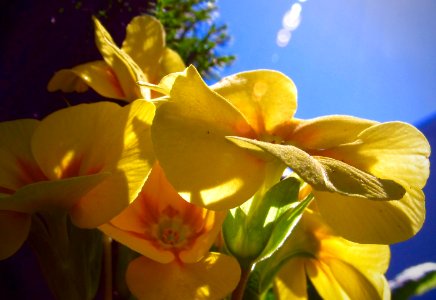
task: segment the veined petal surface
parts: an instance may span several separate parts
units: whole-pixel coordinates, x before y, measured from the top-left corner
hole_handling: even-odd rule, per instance
[[[121,49],[127,53],[131,57],[147,76],[148,82],[157,83],[159,79],[159,66],[165,46],[165,38],[164,29],[161,23],[154,17],[144,15],[135,17],[128,25],[126,31],[126,36]]]
[[[222,210],[237,206],[250,198],[260,185],[263,179],[265,170],[264,161],[237,147],[227,140],[225,136],[232,135],[255,136],[254,131],[237,109],[223,98],[208,88],[194,68],[189,66],[183,75],[177,76],[172,87],[169,101],[160,105],[157,110],[152,129],[152,137],[157,157],[168,179],[185,200],[210,209]]]
[[[162,299],[183,300],[189,299],[206,300],[222,299],[229,294],[235,289],[240,277],[240,269],[237,260],[233,257],[218,253],[211,253],[195,263],[181,265],[176,262],[165,264],[158,263],[145,257],[141,257],[134,260],[129,264],[126,275],[127,284],[131,292],[139,299],[154,299],[158,300]]]
[[[21,187],[25,185],[36,181],[45,180],[46,176],[43,174],[33,156],[31,149],[31,138],[40,121],[29,119],[19,120],[3,122],[0,123],[0,194],[12,194]]]
[[[222,96],[236,107],[244,116],[255,131],[260,135],[273,132],[275,128],[289,125],[297,109],[297,91],[295,86],[291,79],[279,72],[270,70],[259,70],[253,71],[245,72],[226,77],[216,84],[210,87],[216,92]]]
[[[42,121],[32,138],[32,150],[35,158],[46,176],[52,180],[56,180],[105,172],[112,173],[106,179],[95,188],[90,191],[75,205],[70,213],[75,223],[82,227],[96,227],[112,218],[136,198],[154,162],[154,156],[150,136],[150,125],[154,115],[154,105],[142,100],[138,100],[124,107],[108,102],[102,102],[91,104],[83,104],[60,110],[50,115]]]
[[[126,97],[116,75],[106,62],[102,61],[95,61],[76,66],[71,69],[64,69],[57,72],[55,74],[50,80],[47,89],[51,92],[58,90],[65,92],[84,92],[91,88],[101,95],[108,98],[124,100]]]
[[[148,88],[137,85],[137,81],[148,81],[147,77],[136,63],[128,54],[117,47],[110,35],[99,21],[94,17],[95,33],[95,41],[97,46],[105,61],[111,68],[116,75],[127,101],[132,101],[139,98],[144,99],[150,99],[150,92]]]

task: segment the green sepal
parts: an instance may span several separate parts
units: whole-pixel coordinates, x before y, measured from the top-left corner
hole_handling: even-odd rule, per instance
[[[300,149],[291,145],[274,144],[246,138],[229,136],[226,138],[233,142],[240,147],[261,154],[268,154],[278,159],[289,167],[314,189],[320,191],[325,191],[337,193],[347,196],[360,197],[375,200],[397,200],[402,198],[406,191],[401,185],[391,180],[378,178],[357,168],[340,161],[328,157],[312,156]]]
[[[284,243],[288,238],[291,234],[293,230],[300,220],[303,213],[306,208],[311,202],[313,199],[313,195],[311,194],[303,200],[304,201],[293,203],[298,205],[291,205],[295,208],[287,209],[277,220],[274,226],[267,244],[262,253],[258,257],[256,261],[257,262],[264,260],[272,256],[277,250],[281,248]]]
[[[251,199],[239,207],[231,210],[226,219],[223,225],[223,235],[228,250],[239,260],[241,264],[247,266],[257,260],[262,253],[269,256],[274,250],[270,247],[274,247],[280,244],[278,240],[280,235],[277,230],[281,230],[285,227],[284,222],[288,219],[289,211],[292,207],[292,203],[297,201],[300,183],[296,178],[291,177],[281,181],[273,186],[263,195],[259,192]],[[280,219],[280,229],[274,229]],[[268,244],[268,250],[264,249]],[[273,241],[270,240],[273,235]],[[288,216],[284,218],[280,217]]]

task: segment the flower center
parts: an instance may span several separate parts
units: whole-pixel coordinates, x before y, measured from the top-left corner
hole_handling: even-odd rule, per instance
[[[195,239],[196,235],[196,231],[190,221],[185,219],[182,213],[169,206],[161,214],[157,222],[152,227],[152,235],[156,242],[158,247],[168,250],[170,249],[179,250],[187,249]]]

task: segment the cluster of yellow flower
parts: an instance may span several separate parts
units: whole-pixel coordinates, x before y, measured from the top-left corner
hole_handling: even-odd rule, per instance
[[[266,293],[272,285],[278,299],[307,299],[307,277],[319,295],[326,299],[387,299],[390,293],[384,274],[389,264],[389,245],[413,237],[423,224],[425,213],[423,188],[429,175],[430,147],[425,137],[413,126],[400,122],[381,123],[349,116],[330,116],[307,120],[293,118],[297,108],[297,92],[292,80],[277,71],[261,70],[240,73],[223,79],[213,86],[207,86],[193,66],[185,67],[178,54],[165,46],[164,30],[157,20],[149,16],[139,16],[128,25],[126,38],[120,49],[99,21],[95,19],[96,44],[104,59],[57,72],[47,86],[50,91],[81,92],[91,88],[104,97],[128,101],[125,106],[105,101],[69,107],[53,113],[41,121],[21,120],[0,123],[0,260],[9,257],[19,249],[28,236],[32,214],[48,210],[67,211],[75,225],[82,228],[96,228],[142,255],[130,262],[126,275],[127,286],[138,299],[222,299],[233,292],[233,299],[241,299],[246,281],[256,271],[264,283],[258,294]],[[265,204],[270,190],[279,183],[286,168],[290,168],[297,188],[294,199],[288,194],[281,195],[288,203],[276,208],[293,210],[293,221],[269,220],[274,202]],[[279,241],[270,249],[251,238],[263,232],[252,232],[250,236],[231,234],[239,231],[231,226],[248,226],[243,232],[255,230],[248,225],[266,208],[264,228],[286,224]],[[238,223],[237,215],[243,213],[245,220]]]

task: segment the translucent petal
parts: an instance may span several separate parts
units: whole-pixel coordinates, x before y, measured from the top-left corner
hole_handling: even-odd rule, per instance
[[[328,154],[350,163],[381,178],[391,179],[405,186],[410,186],[420,188],[424,186],[429,175],[429,164],[430,146],[424,135],[414,127],[408,124],[400,122],[389,122],[370,127],[357,136],[356,142],[329,150]]]
[[[350,299],[343,290],[341,286],[337,280],[336,281],[335,275],[330,269],[324,262],[312,259],[313,260],[307,260],[305,264],[306,266],[306,271],[309,278],[322,299]]]
[[[42,121],[32,138],[32,149],[36,159],[47,177],[51,179],[57,179],[96,174],[102,172],[111,172],[110,176],[96,188],[92,190],[83,197],[70,212],[75,223],[82,227],[95,227],[111,219],[136,198],[154,162],[154,156],[150,136],[150,126],[154,113],[154,105],[145,101],[139,100],[123,107],[107,102],[102,102],[75,106],[55,112]]]
[[[116,75],[127,101],[132,101],[139,98],[146,99],[150,99],[150,92],[148,88],[140,86],[136,83],[139,81],[148,81],[148,79],[141,69],[128,54],[117,47],[113,41],[110,35],[98,20],[94,17],[95,33],[95,41],[97,46],[105,61],[110,67]]]
[[[180,72],[184,70],[186,66],[185,65],[182,59],[178,53],[173,50],[169,48],[165,48],[165,49],[162,55],[162,59],[160,65],[160,77],[162,77],[165,75],[175,72]]]
[[[168,179],[185,200],[204,207],[218,210],[231,208],[239,205],[250,198],[261,184],[264,176],[264,161],[237,147],[224,138],[228,135],[236,135],[253,136],[254,132],[237,110],[224,99],[209,89],[193,67],[188,67],[184,75],[177,76],[173,85],[169,101],[160,105],[156,113],[152,128],[152,137],[157,157]]]
[[[326,149],[347,143],[355,141],[358,135],[365,129],[373,125],[377,124],[377,122],[350,116],[345,116],[333,115],[306,120],[299,120],[294,132],[286,139],[294,145],[302,149]]]
[[[217,253],[210,253],[198,262],[191,264],[179,264],[175,262],[167,264],[162,264],[144,257],[137,258],[129,264],[126,275],[127,284],[132,294],[140,300],[145,299],[164,299],[181,300],[192,299],[203,300],[222,299],[234,290],[240,278],[240,270],[238,262],[233,257]]]
[[[299,299],[303,300],[307,299],[307,286],[305,270],[304,263],[304,258],[296,258],[289,261],[281,268],[274,281],[274,290],[276,295],[279,300],[283,300],[292,299],[299,300]]]
[[[147,76],[149,82],[156,83],[159,81],[159,64],[163,54],[165,45],[165,34],[161,23],[155,17],[143,15],[143,16],[134,17],[127,27],[126,32],[126,36],[121,49],[127,53],[131,57]]]
[[[25,120],[20,120],[4,122],[0,122],[0,193],[12,194],[21,187],[30,183],[46,179],[35,160],[32,154],[30,145],[31,137],[40,121],[27,119]]]
[[[381,273],[367,274],[361,272],[349,264],[345,263],[341,260],[337,259],[330,259],[327,263],[330,270],[335,278],[347,295],[349,299],[389,299],[385,293],[386,284],[386,280]]]
[[[211,87],[212,89],[234,105],[244,116],[255,131],[259,134],[268,133],[272,133],[275,128],[289,123],[294,115],[297,108],[297,91],[293,81],[280,72],[268,70],[259,70],[240,73],[225,78]]]
[[[65,92],[85,92],[90,87],[103,96],[108,98],[124,100],[126,96],[123,91],[117,78],[113,71],[105,61],[95,61],[76,66],[71,69],[64,69],[57,72],[55,74],[50,80],[48,86],[48,90],[51,92],[58,90]]]
[[[415,235],[422,226],[425,216],[425,211],[424,194],[419,190],[415,188],[410,188],[401,200],[383,201],[375,201],[353,197],[348,197],[330,193],[314,191],[315,199],[318,208],[321,214],[328,224],[339,234],[352,241],[360,243],[370,243],[391,244],[403,241]]]

